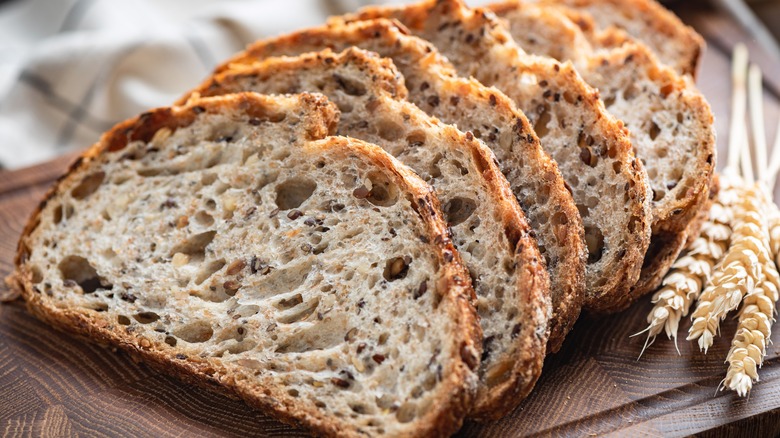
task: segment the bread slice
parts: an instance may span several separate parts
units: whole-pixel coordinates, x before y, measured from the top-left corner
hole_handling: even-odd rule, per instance
[[[475,80],[459,78],[453,67],[428,43],[405,32],[388,20],[374,20],[330,27],[312,28],[286,36],[257,42],[222,66],[220,70],[254,62],[270,56],[291,55],[320,50],[327,46],[339,51],[354,45],[392,59],[405,79],[406,86],[412,91],[407,98],[428,113],[465,131],[470,131],[492,149],[501,168],[531,225],[546,261],[551,283],[553,314],[550,324],[548,351],[557,351],[579,314],[584,294],[585,248],[582,223],[577,209],[556,165],[543,150],[527,119],[504,94],[494,88],[487,88]],[[516,404],[520,396],[509,398],[506,405],[497,403],[494,408]]]
[[[569,9],[579,12],[586,12],[594,19],[597,26],[603,30],[613,27],[624,31],[633,38],[642,42],[655,52],[660,60],[680,74],[687,74],[695,77],[700,59],[705,47],[704,39],[694,30],[685,24],[673,13],[654,0],[532,0],[547,5],[563,6],[562,13]],[[592,21],[578,21],[574,23],[582,24],[585,29],[592,29]],[[596,36],[593,40],[597,45],[606,42],[593,33],[585,33]]]
[[[431,188],[381,148],[353,139],[327,136],[337,122],[337,110],[320,95],[266,97],[251,93],[192,101],[186,106],[153,110],[116,126],[78,160],[47,196],[26,227],[18,247],[16,279],[32,312],[52,325],[126,351],[173,375],[233,394],[285,421],[323,435],[353,436],[374,435],[444,436],[457,430],[472,401],[476,387],[481,338],[470,285]]]
[[[677,75],[672,69],[662,65],[648,48],[640,43],[625,39],[622,46],[598,50],[592,48],[574,23],[556,9],[515,2],[508,2],[491,6],[492,10],[507,22],[512,35],[521,47],[536,54],[570,57],[560,59],[572,61],[584,79],[598,90],[609,111],[625,123],[629,131],[635,154],[644,164],[653,195],[653,234],[640,279],[632,289],[631,295],[636,297],[655,289],[681,250],[684,242],[677,236],[686,230],[706,203],[715,166],[715,139],[712,113],[707,102],[691,83]],[[630,304],[625,301],[613,309],[617,310]],[[604,312],[613,308],[599,308]]]
[[[650,202],[644,169],[632,153],[630,143],[622,124],[606,112],[597,91],[587,85],[570,64],[561,64],[550,58],[527,55],[514,43],[510,34],[492,13],[481,9],[469,9],[459,0],[432,0],[404,7],[373,7],[341,20],[369,19],[386,17],[398,19],[414,33],[432,42],[454,65],[461,76],[473,76],[482,83],[495,86],[512,98],[531,120],[544,148],[557,162],[581,213],[589,252],[586,274],[586,306],[594,309],[609,308],[622,305],[629,295],[629,289],[639,278],[642,262],[650,237]]]
[[[500,171],[490,150],[470,133],[465,134],[427,115],[414,105],[402,99],[408,94],[391,60],[351,47],[338,55],[329,50],[293,57],[270,58],[251,66],[240,66],[211,78],[194,92],[193,96],[209,96],[253,90],[265,94],[315,91],[323,93],[342,109],[337,134],[369,141],[381,146],[411,168],[434,187],[452,231],[452,239],[470,273],[476,294],[483,336],[483,350],[479,372],[480,382],[475,405],[476,411],[507,398],[521,400],[533,387],[541,372],[544,359],[547,327],[550,312],[549,281],[542,258],[520,207]]]

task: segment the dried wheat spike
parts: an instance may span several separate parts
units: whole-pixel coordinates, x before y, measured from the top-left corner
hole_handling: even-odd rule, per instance
[[[731,214],[730,207],[722,201],[731,198],[727,192],[733,189],[729,186],[723,185],[719,198],[714,201],[710,211],[708,220],[703,224],[700,236],[695,239],[684,256],[675,261],[670,272],[665,278],[660,289],[652,296],[652,301],[655,305],[647,317],[648,326],[643,332],[649,333],[643,351],[663,329],[669,339],[674,339],[676,345],[679,323],[682,317],[687,316],[691,305],[698,297],[704,285],[709,281],[715,264],[722,258],[727,247],[732,231],[729,225]]]
[[[645,349],[654,342],[656,336],[663,330],[670,339],[674,339],[676,347],[679,322],[683,316],[687,316],[691,305],[698,297],[703,287],[710,279],[714,266],[723,256],[729,242],[732,231],[729,225],[733,219],[731,207],[739,195],[734,188],[734,179],[721,175],[721,189],[709,212],[709,218],[702,226],[700,235],[695,239],[685,254],[676,261],[664,280],[660,289],[654,294],[652,301],[655,305],[647,317],[648,328],[632,336],[647,332],[648,335],[640,356],[644,353]]]
[[[727,360],[729,367],[721,388],[728,388],[735,391],[741,396],[747,395],[752,387],[753,383],[759,380],[757,369],[762,365],[763,359],[766,354],[766,344],[770,339],[776,304],[779,297],[780,279],[777,270],[776,262],[780,253],[780,215],[775,205],[770,203],[766,197],[767,207],[764,211],[771,211],[771,217],[767,235],[762,236],[763,240],[771,254],[770,260],[762,262],[761,276],[754,290],[750,292],[744,297],[737,330],[730,349]]]
[[[701,294],[695,311],[692,316],[694,320],[687,339],[691,340],[698,339],[699,348],[706,352],[711,345],[718,330],[720,321],[731,311],[737,308],[747,294],[751,293],[764,278],[777,286],[777,273],[769,249],[768,212],[768,198],[759,184],[734,183],[734,189],[739,200],[735,201],[732,207],[733,214],[731,244],[722,260],[713,273],[710,283]]]

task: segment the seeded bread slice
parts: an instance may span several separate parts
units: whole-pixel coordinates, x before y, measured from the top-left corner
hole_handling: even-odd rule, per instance
[[[679,73],[696,76],[700,57],[705,47],[704,39],[694,30],[685,24],[673,13],[654,0],[531,0],[547,5],[563,6],[562,14],[568,9],[589,14],[601,30],[613,27],[623,30],[632,37],[642,42],[655,52],[661,61]],[[592,29],[592,21],[578,21],[574,22],[582,25],[587,29]],[[593,33],[585,33],[596,37],[592,40],[597,44],[606,42]]]
[[[371,20],[330,27],[312,28],[286,36],[257,42],[222,66],[219,70],[255,62],[268,56],[290,55],[321,50],[327,46],[339,51],[354,45],[392,59],[405,79],[406,86],[411,90],[408,99],[428,113],[465,131],[470,131],[492,149],[501,168],[531,225],[546,261],[551,283],[553,314],[550,324],[548,351],[556,352],[579,315],[584,294],[585,248],[582,223],[578,211],[554,161],[544,152],[529,122],[508,97],[494,88],[487,88],[475,80],[459,78],[453,67],[428,43],[407,33],[388,20]],[[488,410],[494,411],[500,406],[513,406],[523,397],[518,396],[507,398],[506,404],[497,403]],[[478,405],[477,412],[483,411]]]
[[[320,96],[266,97],[251,93],[193,101],[186,106],[153,110],[116,126],[78,160],[47,196],[29,222],[19,243],[15,278],[32,313],[53,325],[125,351],[183,379],[237,395],[280,419],[323,435],[353,436],[374,435],[445,436],[457,430],[472,401],[476,387],[481,337],[466,271],[452,243],[432,189],[410,170],[377,147],[351,138],[325,137],[337,124],[337,111]]]
[[[706,202],[715,165],[715,139],[712,113],[706,101],[690,82],[680,77],[671,69],[662,65],[647,47],[627,39],[620,47],[597,50],[593,49],[573,22],[554,8],[516,2],[508,2],[490,6],[492,10],[507,22],[513,37],[523,49],[536,54],[570,57],[561,59],[572,61],[585,80],[600,91],[600,95],[609,111],[624,122],[628,128],[636,156],[641,159],[648,174],[653,196],[653,234],[640,279],[632,289],[631,295],[636,297],[655,289],[683,246],[678,235],[686,230],[699,213]],[[615,311],[631,302],[614,303]],[[599,308],[595,310],[607,311],[611,308]]]
[[[452,239],[470,273],[476,294],[483,336],[483,351],[479,371],[480,383],[475,406],[491,405],[510,394],[512,398],[529,393],[542,370],[550,309],[549,280],[539,251],[521,210],[490,150],[470,133],[465,134],[427,115],[414,105],[401,99],[408,94],[391,60],[351,47],[339,55],[328,50],[295,57],[269,58],[251,66],[240,66],[217,75],[195,90],[193,96],[209,96],[246,91],[265,93],[295,93],[309,90],[323,93],[339,106],[342,114],[337,134],[370,141],[382,147],[411,168],[434,187],[453,235]]]
[[[473,76],[482,83],[495,86],[512,98],[531,120],[544,148],[557,162],[581,213],[589,252],[586,274],[586,306],[590,308],[608,308],[622,304],[628,299],[630,286],[638,280],[645,252],[649,243],[651,219],[646,172],[634,156],[624,126],[606,111],[597,91],[586,84],[570,63],[561,64],[548,57],[526,55],[514,42],[510,34],[491,12],[480,9],[469,10],[460,0],[432,0],[408,6],[367,8],[344,21],[385,17],[398,19],[414,33],[432,42],[454,65],[461,76]]]

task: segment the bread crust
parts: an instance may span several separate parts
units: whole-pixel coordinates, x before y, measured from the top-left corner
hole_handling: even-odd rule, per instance
[[[527,191],[547,194],[550,205],[555,205],[566,226],[546,227],[533,225],[533,205],[520,199],[523,210],[530,219],[539,241],[547,240],[547,246],[560,245],[555,264],[548,264],[552,284],[553,314],[547,351],[556,352],[579,315],[584,296],[585,281],[584,272],[587,255],[581,218],[556,163],[542,150],[539,140],[525,115],[517,109],[512,101],[497,89],[486,87],[475,80],[458,77],[454,69],[429,43],[410,35],[399,23],[379,19],[307,29],[285,36],[255,42],[244,51],[217,68],[217,73],[272,56],[289,55],[321,50],[327,46],[336,50],[355,45],[393,59],[406,77],[406,86],[413,88],[409,99],[427,112],[448,123],[455,123],[462,129],[477,132],[477,124],[470,120],[457,120],[447,114],[444,105],[453,101],[468,101],[497,113],[496,119],[505,118],[506,131],[512,131],[511,150],[506,153],[516,156],[516,161],[506,162],[500,158],[503,174],[517,172],[523,162],[538,179],[534,187],[526,187]],[[483,138],[497,154],[502,144],[489,138]],[[519,199],[521,189],[510,179],[513,189]],[[516,162],[521,165],[513,167]]]
[[[162,371],[188,382],[241,398],[252,406],[262,409],[279,420],[297,427],[305,427],[317,435],[337,436],[360,436],[359,432],[313,408],[298,404],[283,388],[247,381],[247,375],[228,369],[218,361],[209,361],[195,357],[181,357],[174,350],[119,330],[99,312],[80,312],[60,306],[50,300],[34,285],[33,274],[26,264],[31,250],[32,236],[40,222],[40,215],[47,202],[79,181],[79,176],[106,152],[119,150],[130,141],[147,139],[162,127],[179,127],[188,125],[201,113],[235,110],[249,115],[262,116],[266,106],[275,98],[249,93],[225,97],[195,100],[182,107],[160,108],[121,123],[102,136],[100,141],[87,150],[53,186],[28,221],[20,239],[15,260],[16,269],[13,281],[19,287],[31,313],[58,329],[79,335],[92,342],[118,348]],[[443,300],[457,328],[451,340],[461,354],[453,359],[453,372],[449,374],[437,406],[419,421],[420,427],[409,434],[417,436],[446,436],[457,430],[473,402],[475,388],[472,367],[479,358],[481,333],[476,312],[471,303],[474,298],[468,276],[450,239],[435,196],[430,187],[407,168],[375,146],[354,139],[327,137],[335,128],[338,117],[337,109],[320,95],[302,94],[298,100],[308,116],[302,118],[303,131],[309,142],[303,147],[311,153],[327,150],[346,155],[357,155],[386,170],[396,178],[396,182],[410,194],[417,213],[428,229],[439,264],[444,267],[447,295]]]
[[[510,370],[510,375],[497,385],[487,386],[488,377],[482,376],[476,402],[477,406],[494,404],[511,405],[510,401],[525,397],[533,387],[541,372],[545,351],[547,324],[550,312],[549,297],[549,281],[543,260],[531,231],[505,177],[500,172],[493,153],[470,133],[464,135],[451,126],[441,125],[408,102],[398,102],[398,109],[408,115],[409,123],[417,122],[421,127],[431,124],[437,125],[452,138],[451,147],[457,150],[464,150],[480,168],[482,181],[489,190],[489,201],[483,203],[484,215],[499,217],[505,234],[514,244],[514,262],[520,269],[514,285],[519,299],[515,307],[524,314],[525,322],[512,343],[517,355],[513,357],[504,354],[504,358],[489,364],[492,369]],[[292,85],[298,91],[300,80],[292,80],[276,85],[268,85],[269,79],[316,75],[316,82],[326,84],[331,77],[345,78],[338,68],[342,66],[354,67],[372,78],[371,82],[351,78],[369,96],[380,102],[386,98],[402,99],[408,95],[401,76],[389,59],[352,47],[338,54],[328,50],[291,57],[270,57],[251,65],[237,65],[210,78],[191,93],[195,96],[212,96],[261,87],[263,92],[274,93]],[[352,130],[346,119],[339,129],[340,134],[360,138],[363,133],[360,129]],[[360,110],[356,104],[350,105],[353,112]],[[403,150],[397,152],[398,156],[404,156]],[[316,38],[327,39],[322,34]],[[478,274],[472,270],[472,278]],[[442,202],[447,198],[443,193]],[[367,130],[373,125],[369,122]]]

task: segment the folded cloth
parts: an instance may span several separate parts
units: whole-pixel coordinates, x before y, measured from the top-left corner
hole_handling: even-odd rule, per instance
[[[117,122],[150,108],[169,104],[205,78],[214,66],[256,39],[323,23],[327,16],[353,10],[362,5],[362,0],[231,0],[227,1],[205,0],[29,0],[5,3],[0,6],[0,166],[7,168],[21,167],[51,158],[58,154],[84,148],[95,142],[103,132]]]

